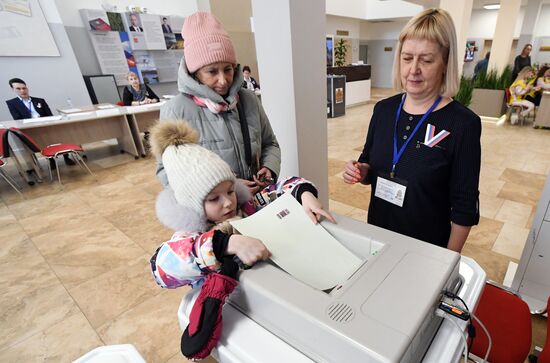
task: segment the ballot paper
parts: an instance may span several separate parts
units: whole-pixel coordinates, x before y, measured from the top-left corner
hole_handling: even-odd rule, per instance
[[[302,207],[290,193],[286,193],[261,210],[246,218],[230,222],[241,234],[260,239],[272,253],[271,259],[280,267],[297,279],[317,289],[324,290],[332,288],[349,278],[362,264],[362,260],[353,254],[334,238],[319,224],[315,225],[307,215]]]
[[[56,121],[61,120],[62,116],[56,115],[58,116],[50,116],[35,118],[27,119],[23,119],[22,122],[25,123],[34,123],[43,122]]]

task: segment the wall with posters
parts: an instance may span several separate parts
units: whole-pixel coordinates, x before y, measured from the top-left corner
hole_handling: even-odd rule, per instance
[[[83,19],[79,9],[86,8],[90,10],[104,11],[101,6],[103,2],[99,0],[89,0],[85,2],[68,0],[56,0],[60,8],[60,13],[83,75],[102,74],[102,64],[98,61],[90,33],[91,24]],[[183,17],[197,11],[210,11],[210,6],[208,0],[165,0],[161,1],[143,0],[139,5],[148,9],[148,15],[155,15],[158,19],[158,26],[154,32],[158,35],[159,30],[162,34],[162,20],[160,16],[165,14],[171,22],[170,14],[177,14],[183,21]],[[174,59],[168,57],[165,51],[155,50],[154,59],[158,74],[166,80],[171,71],[167,71],[167,65]],[[151,84],[151,88],[160,96],[166,94],[172,94],[177,93],[176,74],[173,74],[173,80],[155,84]],[[117,11],[122,12],[126,10],[126,6],[135,3],[130,1],[116,1]],[[143,34],[133,33],[135,37],[129,37],[128,42],[132,42],[134,38],[145,40],[145,31]],[[173,32],[181,31],[181,24],[176,21],[171,26]],[[130,24],[130,18],[120,18],[124,29]],[[140,14],[138,21],[143,28],[141,16],[145,14]],[[176,39],[176,34],[173,41],[178,43],[180,39]],[[145,17],[146,24],[152,20]],[[113,19],[108,19],[107,23],[111,24]],[[141,60],[145,61],[146,57],[140,56]],[[95,36],[96,40],[102,38]],[[134,51],[139,49],[130,48]],[[147,76],[152,73],[146,72]],[[102,32],[98,29],[97,33]]]
[[[18,56],[0,57],[0,69],[2,69],[0,80],[0,122],[12,119],[4,100],[16,97],[8,84],[9,78],[18,77],[26,81],[29,87],[31,96],[45,98],[55,115],[57,108],[67,108],[67,101],[69,97],[74,105],[85,105],[91,102],[82,77],[77,60],[63,24],[54,0],[39,0],[48,27],[52,35],[60,56]]]

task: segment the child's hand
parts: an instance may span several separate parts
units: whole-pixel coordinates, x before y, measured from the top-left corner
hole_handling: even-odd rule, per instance
[[[227,253],[237,255],[244,265],[252,265],[261,260],[265,260],[271,256],[271,254],[264,244],[258,239],[241,235],[233,234],[229,239],[227,249]]]
[[[254,181],[250,181],[245,179],[239,179],[242,183],[242,184],[246,186],[249,191],[252,195],[256,194],[260,189],[260,185],[259,187]]]
[[[323,210],[323,207],[319,200],[310,192],[304,192],[301,196],[302,205],[306,213],[310,218],[315,225],[320,221],[322,215],[327,219],[333,223],[336,223],[336,221],[332,215],[327,211]]]

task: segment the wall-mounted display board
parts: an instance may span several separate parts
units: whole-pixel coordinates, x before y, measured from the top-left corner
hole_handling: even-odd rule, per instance
[[[58,49],[47,22],[42,11],[38,0],[2,0],[0,3],[0,56],[60,56]]]
[[[80,9],[81,16],[87,27],[102,73],[114,75],[117,85],[127,85],[126,75],[130,71],[136,72],[143,83],[152,84],[163,82],[172,82],[177,80],[177,73],[183,52],[183,39],[179,32],[184,21],[183,17],[136,13],[119,13],[107,12],[97,9]]]

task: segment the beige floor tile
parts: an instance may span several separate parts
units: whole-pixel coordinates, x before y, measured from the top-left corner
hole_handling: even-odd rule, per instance
[[[103,344],[82,313],[78,312],[70,316],[46,329],[35,334],[23,341],[10,347],[0,351],[0,361],[5,362],[26,362],[30,363],[49,362],[53,363],[64,362],[70,362],[83,355],[89,351]]]
[[[542,188],[536,188],[531,186],[512,183],[507,181],[500,190],[497,196],[500,198],[509,200],[533,206],[537,205],[541,195]]]
[[[510,223],[505,223],[503,226],[499,235],[493,246],[492,250],[503,255],[508,256],[517,261],[520,259],[525,243],[529,233],[529,229],[517,226]]]
[[[504,181],[496,179],[481,178],[480,180],[479,187],[480,194],[486,195],[494,197],[497,197],[502,188],[506,183]]]
[[[115,319],[98,328],[97,331],[102,339],[107,344],[120,344],[130,342],[135,346],[148,363],[164,362],[180,352],[180,345],[181,333],[177,317],[177,311],[182,297],[187,290],[181,288],[173,290],[164,290],[159,294],[130,309]]]
[[[145,250],[114,226],[103,218],[91,216],[83,218],[79,221],[88,227],[70,228],[61,232],[57,231],[46,233],[33,237],[33,242],[42,253],[63,284],[68,288],[73,287],[111,270],[117,266],[125,264],[144,254]]]
[[[144,301],[151,297],[160,293],[161,289],[155,282],[152,276],[149,260],[150,256],[142,256],[108,272],[87,281],[73,288],[69,288],[69,292],[80,308],[92,326],[96,328],[113,319],[122,313]]]
[[[517,226],[525,226],[533,209],[533,206],[527,204],[515,202],[511,200],[505,200],[502,205],[494,219],[503,222],[513,224]]]
[[[57,193],[40,197],[34,199],[13,204],[9,206],[10,211],[19,219],[23,219],[39,215],[49,214],[61,208],[78,204],[79,200],[76,196],[69,192],[70,193]]]
[[[329,157],[328,164],[328,175],[331,176],[340,174],[344,169],[346,162],[341,160],[331,159]]]
[[[192,362],[188,360],[187,360],[180,352],[169,359],[166,363],[183,363]],[[206,358],[202,360],[201,359],[201,363],[217,363],[217,361],[212,357],[210,356]]]
[[[546,175],[542,174],[506,168],[501,175],[500,178],[503,181],[512,183],[516,185],[525,186],[534,188],[539,189],[543,189],[546,179]]]
[[[25,218],[19,220],[25,231],[31,238],[38,235],[55,231],[63,232],[72,229],[84,226],[81,221],[89,217],[93,212],[91,208],[87,205],[82,203],[78,203],[60,207],[55,209],[55,212],[49,213],[46,212],[41,214]]]
[[[496,220],[480,217],[480,221],[478,225],[473,227],[471,230],[467,240],[467,244],[471,244],[476,246],[485,248],[489,250],[492,249],[493,245],[501,231],[502,227],[504,223]]]
[[[332,213],[342,215],[342,216],[346,216],[354,207],[348,205],[331,199],[329,201],[329,211]]]
[[[368,209],[370,200],[371,186],[360,184],[351,185],[344,183],[343,179],[338,177],[329,177],[329,198],[356,208],[364,209]]]
[[[484,194],[480,194],[479,198],[480,204],[480,208],[479,206],[481,216],[490,219],[494,219],[504,202],[504,200],[500,198]]]
[[[511,258],[509,257],[498,253],[469,243],[466,243],[462,251],[463,255],[473,258],[487,274],[487,279],[496,281],[502,283]]]

